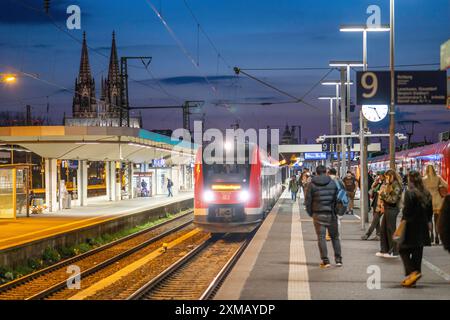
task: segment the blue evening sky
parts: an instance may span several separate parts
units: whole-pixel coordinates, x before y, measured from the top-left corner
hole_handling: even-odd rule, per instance
[[[237,77],[211,46],[202,32],[197,43],[197,26],[183,0],[52,0],[50,12],[57,26],[43,13],[41,0],[3,0],[0,15],[0,72],[19,70],[38,75],[44,82],[22,76],[16,86],[0,87],[0,110],[22,111],[27,103],[32,105],[34,114],[46,116],[46,103],[50,103],[50,117],[55,124],[60,122],[64,113],[70,115],[73,93],[65,91],[64,87],[72,91],[79,66],[81,44],[82,32],[86,30],[92,71],[95,78],[98,99],[101,77],[107,75],[108,58],[112,33],[115,29],[119,56],[149,55],[153,57],[149,73],[135,61],[130,69],[130,103],[134,106],[144,106],[181,104],[184,100],[206,100],[201,112],[205,114],[207,127],[227,128],[238,120],[242,128],[284,127],[285,123],[303,126],[303,136],[313,143],[313,138],[328,131],[328,102],[317,100],[318,96],[333,94],[333,88],[317,86],[305,98],[314,108],[299,104],[282,104],[270,106],[243,105],[232,102],[247,101],[286,101],[288,98],[241,75]],[[313,67],[326,68],[330,60],[360,60],[362,56],[362,35],[358,33],[339,33],[339,24],[364,24],[367,18],[366,9],[371,3],[380,6],[382,23],[389,23],[389,0],[342,0],[336,1],[314,0],[186,0],[205,31],[229,65],[245,68],[286,67]],[[396,0],[396,64],[420,64],[439,63],[440,45],[450,37],[450,5],[448,0]],[[436,139],[438,133],[450,129],[450,115],[444,106],[426,107],[399,107],[398,119],[403,120],[420,120],[414,140]],[[254,75],[296,96],[302,96],[326,74],[327,70],[309,70],[305,71],[248,71]],[[143,111],[144,127],[148,129],[174,129],[181,126],[181,110]],[[368,66],[389,65],[389,33],[371,33],[368,38]],[[81,7],[81,30],[66,30],[66,7],[72,3]],[[195,67],[150,7],[149,2],[156,7],[182,44],[199,64]],[[387,130],[388,122],[384,121],[372,128],[378,131]],[[327,78],[337,80],[338,72],[332,71]],[[231,101],[227,106],[215,104],[221,100]],[[413,69],[439,69],[436,65]],[[207,76],[211,84],[205,82],[203,75]],[[200,119],[199,113],[192,119]],[[211,83],[217,90],[213,92]]]

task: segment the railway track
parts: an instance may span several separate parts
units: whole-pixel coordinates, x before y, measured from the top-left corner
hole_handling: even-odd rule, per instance
[[[79,267],[81,271],[80,276],[84,283],[84,278],[97,274],[102,270],[120,262],[122,260],[145,251],[152,250],[160,246],[160,241],[168,241],[192,229],[192,210],[172,219],[152,227],[117,240],[84,253],[62,261],[53,265],[23,277],[0,286],[0,300],[21,300],[42,299],[50,297],[56,293],[67,290],[67,279],[71,275],[67,273],[67,266],[75,265]],[[76,290],[70,290],[72,295]]]
[[[252,235],[234,234],[229,234],[218,238],[211,238],[169,267],[152,280],[127,297],[127,299],[134,300],[169,300],[173,299],[180,300],[199,300],[211,299],[214,295],[222,282],[250,241]]]

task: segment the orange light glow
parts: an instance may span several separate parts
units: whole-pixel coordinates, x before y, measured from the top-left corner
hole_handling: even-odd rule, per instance
[[[12,83],[16,82],[17,78],[16,79],[16,75],[12,74],[4,74],[2,78],[2,81],[8,83]]]
[[[213,185],[211,186],[212,190],[240,190],[241,188],[241,186],[239,185],[226,184],[222,184],[220,185]]]

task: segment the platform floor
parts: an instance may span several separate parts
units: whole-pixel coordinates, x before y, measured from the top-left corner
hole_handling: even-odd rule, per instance
[[[281,300],[290,299],[298,300],[325,299],[450,299],[450,256],[441,246],[425,247],[422,269],[423,276],[415,288],[402,288],[400,283],[404,276],[403,264],[399,258],[395,259],[377,258],[375,254],[379,249],[379,241],[363,241],[359,238],[363,233],[357,210],[354,215],[345,215],[342,220],[341,242],[344,267],[335,267],[331,242],[328,242],[328,252],[332,267],[328,269],[319,269],[320,258],[317,245],[317,241],[311,218],[307,215],[301,200],[293,203],[286,191],[275,206],[217,293],[214,299],[243,299],[254,300],[277,299]],[[374,275],[379,275],[380,288],[369,289],[368,282],[373,284]]]
[[[19,245],[28,242],[66,232],[116,218],[120,216],[132,214],[153,208],[167,205],[171,203],[193,198],[193,192],[183,192],[171,198],[163,195],[147,198],[139,198],[114,202],[104,201],[91,202],[88,206],[62,210],[52,213],[48,213],[33,215],[29,217],[20,217],[14,220],[0,220],[0,250],[4,250],[10,247]]]

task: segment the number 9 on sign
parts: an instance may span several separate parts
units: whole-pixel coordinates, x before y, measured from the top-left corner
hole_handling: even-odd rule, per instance
[[[362,75],[361,80],[361,84],[363,88],[364,89],[368,91],[366,92],[365,92],[361,95],[365,98],[371,98],[375,96],[377,92],[378,88],[378,79],[375,73],[371,72],[366,72]],[[370,80],[367,79],[370,78]]]

